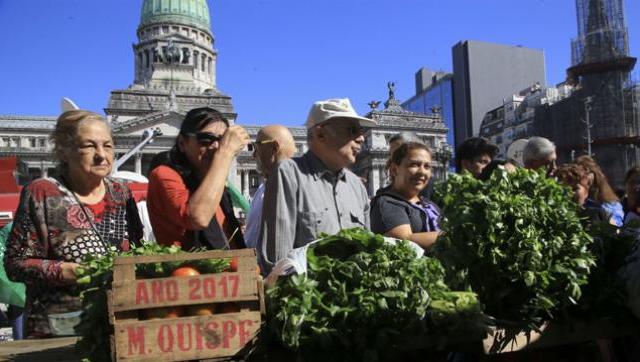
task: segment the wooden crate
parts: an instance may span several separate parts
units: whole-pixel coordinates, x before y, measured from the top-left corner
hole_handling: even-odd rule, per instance
[[[209,359],[222,359],[245,355],[256,346],[259,332],[264,319],[265,310],[262,278],[258,275],[255,248],[226,251],[210,251],[195,253],[183,253],[175,255],[123,257],[115,258],[112,289],[109,293],[109,317],[114,329],[112,340],[112,360],[117,361],[175,361]],[[136,277],[135,266],[139,264],[172,261],[184,261],[217,258],[238,258],[238,271],[185,277],[142,279]],[[227,302],[235,302],[240,308],[239,312],[201,316],[186,316],[177,318],[141,320],[139,316],[144,309],[163,307],[180,307],[203,304],[215,304],[219,307]]]

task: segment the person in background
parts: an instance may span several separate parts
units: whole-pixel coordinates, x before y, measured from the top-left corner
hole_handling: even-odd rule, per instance
[[[25,319],[26,323],[24,334],[28,338],[39,338],[74,334],[72,326],[77,324],[82,307],[76,286],[76,270],[87,256],[106,254],[111,250],[124,251],[129,249],[131,243],[137,243],[142,235],[142,227],[131,191],[125,183],[110,178],[114,154],[114,146],[110,127],[102,116],[82,109],[64,112],[57,120],[51,139],[54,144],[54,153],[59,162],[57,177],[34,180],[22,189],[20,200],[13,226],[8,238],[4,259],[6,273],[11,280],[26,283]]]
[[[291,158],[296,151],[295,142],[291,133],[286,127],[279,125],[272,125],[261,128],[256,137],[256,141],[250,144],[250,151],[252,151],[253,157],[256,161],[258,170],[267,181],[274,166],[280,161]],[[245,243],[248,248],[256,248],[258,243],[262,213],[265,184],[263,181],[259,186],[254,195],[247,218],[245,238]]]
[[[634,220],[640,220],[640,167],[632,167],[627,172],[625,176],[625,182],[626,200],[625,205],[626,211],[624,219],[624,225]]]
[[[432,158],[430,149],[425,144],[414,142],[403,143],[391,156],[389,172],[392,182],[389,189],[378,194],[371,202],[371,228],[373,232],[400,239],[411,240],[427,250],[433,246],[440,232],[439,223],[440,210],[436,205],[420,195],[422,191],[428,184],[432,175],[432,169],[431,164]]]
[[[597,163],[592,157],[585,155],[576,158],[574,162],[575,163],[582,166],[588,170],[590,178],[592,182],[589,192],[590,199],[591,199],[597,203],[609,213],[613,224],[619,227],[623,226],[624,213],[622,205],[619,199],[607,180],[607,178]]]
[[[0,303],[7,304],[7,310],[6,317],[12,329],[12,336],[13,340],[20,340],[24,338],[23,331],[23,310],[25,299],[25,287],[23,283],[16,283],[8,280],[4,269],[3,262],[0,266]],[[0,258],[4,258],[5,247],[8,236],[14,222],[10,222],[0,229]]]
[[[611,217],[604,208],[589,198],[589,190],[592,184],[589,172],[585,167],[577,164],[570,163],[563,165],[556,170],[555,175],[560,182],[565,185],[571,187],[574,192],[574,201],[580,206],[580,215],[588,219],[588,225],[604,222],[611,222]]]
[[[528,169],[537,169],[544,168],[548,176],[553,176],[557,167],[556,163],[557,157],[555,144],[546,138],[542,137],[531,137],[524,148],[522,156],[524,167]]]
[[[358,116],[349,100],[345,99],[332,99],[315,102],[311,108],[306,123],[309,150],[302,156],[280,162],[272,171],[265,188],[262,229],[259,248],[263,273],[268,273],[276,262],[286,257],[293,248],[301,247],[318,238],[320,233],[334,234],[343,229],[355,227],[369,228],[369,201],[366,189],[359,177],[347,168],[354,164],[365,140],[363,127],[377,125],[374,121]]]
[[[491,162],[500,149],[493,143],[487,139],[482,137],[471,137],[462,142],[458,147],[456,151],[456,167],[458,174],[466,171],[470,172],[475,178],[479,177],[485,167]]]
[[[239,126],[230,126],[228,121],[220,112],[206,107],[193,109],[186,114],[175,143],[171,150],[157,154],[152,163],[149,178],[147,205],[154,234],[159,244],[166,245],[179,245],[185,250],[196,248],[218,249],[239,248],[245,247],[240,225],[234,213],[231,198],[225,185],[231,165],[236,156],[251,141],[245,129]]]

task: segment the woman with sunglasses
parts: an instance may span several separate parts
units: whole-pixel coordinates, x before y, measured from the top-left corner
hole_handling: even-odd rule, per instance
[[[152,162],[149,180],[147,205],[151,223],[158,243],[165,245],[179,245],[186,250],[198,247],[213,249],[241,248],[245,246],[239,223],[234,214],[230,196],[225,184],[234,158],[250,141],[248,133],[240,126],[229,126],[228,120],[216,110],[204,107],[191,110],[186,115],[175,143],[171,150],[157,155]]]

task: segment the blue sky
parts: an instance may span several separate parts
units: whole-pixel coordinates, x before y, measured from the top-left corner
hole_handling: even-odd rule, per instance
[[[548,85],[562,81],[570,59],[570,40],[577,35],[575,2],[571,0],[219,0],[209,2],[216,48],[219,53],[217,70],[218,88],[232,96],[240,124],[271,124],[302,125],[313,100],[335,97],[349,97],[358,111],[364,113],[370,100],[386,100],[386,81],[396,81],[396,96],[402,100],[414,95],[414,72],[423,65],[436,70],[451,70],[451,47],[460,40],[477,40],[542,49],[545,53]],[[110,90],[127,88],[133,81],[132,43],[136,42],[136,33],[142,0],[0,0],[0,72],[2,83],[0,90],[0,114],[58,115],[60,98],[67,95],[83,108],[101,112],[106,105]],[[639,56],[640,47],[640,1],[625,0],[631,55]]]

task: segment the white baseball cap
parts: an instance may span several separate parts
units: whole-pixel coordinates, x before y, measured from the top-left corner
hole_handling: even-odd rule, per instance
[[[312,106],[305,124],[306,128],[309,129],[323,123],[335,118],[347,118],[357,120],[361,127],[368,127],[377,126],[376,122],[368,118],[358,116],[351,104],[349,98],[342,98],[340,99],[331,99],[315,102]]]

